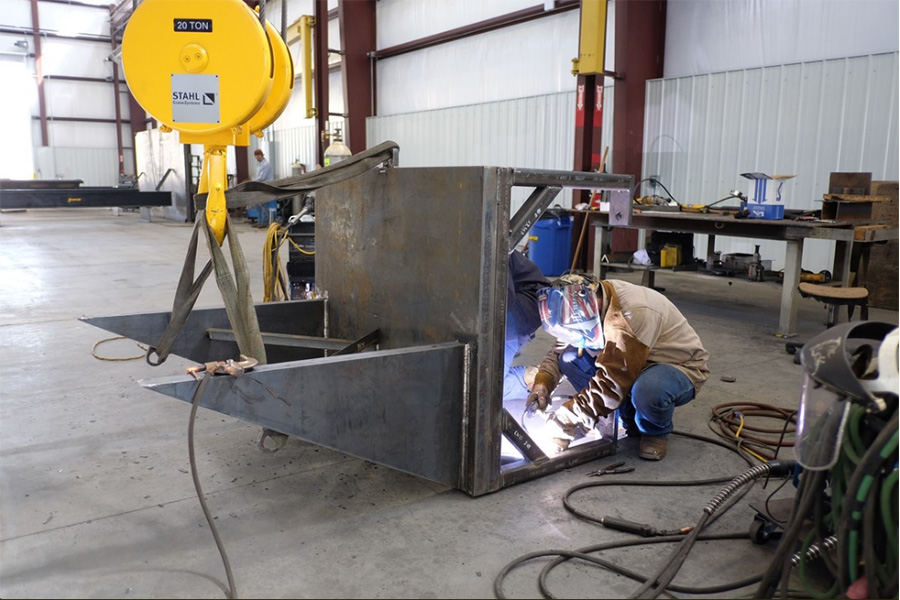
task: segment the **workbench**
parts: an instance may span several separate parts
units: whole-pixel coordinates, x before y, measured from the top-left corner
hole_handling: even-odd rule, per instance
[[[851,260],[854,244],[865,244],[898,239],[897,223],[875,222],[847,222],[795,220],[736,219],[732,213],[687,213],[667,210],[661,206],[646,210],[634,208],[630,228],[708,235],[707,265],[715,263],[715,236],[720,235],[758,239],[785,241],[786,247],[782,297],[777,335],[784,337],[796,335],[797,302],[800,298],[798,289],[801,273],[803,242],[806,238],[832,240],[836,242],[834,259],[833,280],[846,286],[850,282]],[[609,214],[597,211],[587,211],[596,232],[594,251],[594,274],[601,278],[605,277],[607,267],[602,260],[609,227]],[[862,276],[856,285],[865,285]]]

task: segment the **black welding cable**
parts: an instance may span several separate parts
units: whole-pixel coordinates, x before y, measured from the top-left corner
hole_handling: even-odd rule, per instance
[[[732,482],[716,498],[705,510],[698,522],[688,534],[684,536],[678,546],[661,566],[630,598],[656,598],[664,592],[680,569],[698,538],[705,528],[748,493],[756,479],[755,475],[741,481],[740,485],[732,485],[751,472],[768,473],[769,467],[753,466],[749,458],[738,452],[741,457],[751,465],[751,470],[741,475],[738,479],[724,478],[713,483]],[[721,446],[731,451],[737,451],[731,445],[718,440],[684,432],[675,432],[679,435]],[[724,501],[729,501],[724,509],[718,512]],[[680,482],[684,485],[694,482]]]
[[[707,524],[711,514],[704,512],[697,524],[681,541],[679,545],[664,565],[648,578],[640,588],[628,597],[632,599],[641,598],[656,598],[665,590],[684,563],[690,550]]]
[[[716,498],[717,502],[721,496],[722,501],[730,500],[720,512],[722,502],[718,502],[714,508],[707,507],[694,527],[682,540],[678,547],[671,554],[667,561],[660,566],[652,577],[648,578],[640,588],[628,598],[655,598],[665,591],[680,569],[698,538],[705,528],[729,509],[752,488],[747,483],[753,484],[755,477],[729,491],[725,497],[722,491]],[[732,483],[737,480],[731,478]]]
[[[664,591],[680,570],[699,534],[712,522],[733,506],[744,495],[748,492],[757,479],[771,475],[781,477],[787,476],[793,471],[794,463],[787,461],[772,461],[763,465],[755,465],[735,478],[720,491],[704,508],[701,517],[693,529],[671,555],[668,561],[633,594],[629,598],[656,598]]]
[[[701,480],[671,481],[661,481],[606,479],[577,484],[566,491],[562,499],[565,509],[574,515],[584,520],[603,525],[603,517],[596,517],[577,508],[572,504],[571,497],[577,492],[589,488],[611,486],[676,487],[688,487],[709,485],[730,482],[734,477],[726,477]]]
[[[750,465],[756,464],[752,459],[741,453],[736,449],[734,444],[725,442],[720,439],[711,438],[696,434],[676,430],[671,433],[674,435],[684,437],[720,446],[726,449],[736,453]]]
[[[699,539],[716,539],[702,533],[702,529],[726,511],[751,489],[748,485],[739,490],[732,490],[731,497],[722,499],[723,503],[728,500],[726,508],[715,515],[704,513],[699,527],[686,536],[663,536],[649,539],[645,538],[623,542],[613,542],[611,546],[603,544],[593,548],[616,547],[638,545],[668,541],[681,543],[680,549],[675,552],[673,558],[663,566],[661,572],[672,573],[668,577],[669,583],[674,577],[687,555],[692,545]],[[573,507],[568,498],[578,490],[606,485],[629,485],[648,486],[655,485],[670,486],[703,485],[735,481],[731,476],[706,480],[659,482],[609,480],[605,482],[598,481],[574,486],[564,495],[563,502],[567,510],[580,517],[593,522],[601,522],[597,519]],[[507,572],[522,562],[541,556],[567,556],[572,557],[570,551],[547,551],[527,554],[506,566],[495,579],[495,594],[502,599],[502,581]],[[717,445],[737,453],[750,465],[754,464],[749,457],[741,454],[732,445],[719,440],[689,433],[677,431],[673,434]],[[756,577],[753,581],[740,582],[737,586],[730,585],[727,589],[705,592],[716,593],[750,585],[760,578]],[[608,566],[614,564],[600,559],[596,560],[586,559],[626,575],[616,567]],[[544,592],[546,587],[543,581],[551,566],[543,572],[539,584]],[[657,590],[656,595],[667,594],[665,584]],[[702,593],[698,587],[686,593]],[[743,533],[738,536],[745,540],[747,533]],[[639,580],[645,581],[649,578],[640,576]],[[658,577],[654,575],[653,582],[657,581]]]
[[[705,595],[722,593],[750,586],[760,581],[761,573],[738,581],[703,587],[670,584],[667,588],[667,592],[674,592],[695,595]],[[559,556],[549,563],[543,568],[539,577],[539,586],[544,598],[555,598],[547,584],[547,578],[552,570],[570,559],[572,557]],[[591,557],[590,561],[606,567],[615,572],[640,582],[646,581],[647,576],[630,570],[610,561],[602,561],[597,557]],[[637,539],[618,542],[614,548],[639,545],[647,543],[674,543],[682,540],[683,536],[679,535],[654,537],[651,541]],[[698,537],[700,541],[734,540],[747,538],[747,532],[703,534]],[[608,549],[610,542],[579,549],[578,552],[591,556],[590,553]]]
[[[803,474],[801,486],[795,498],[792,520],[786,527],[773,559],[766,571],[755,594],[755,598],[772,598],[785,570],[785,563],[790,564],[789,560],[794,550],[794,545],[799,536],[807,515],[812,507],[813,503],[821,498],[825,475],[825,471],[807,471]]]
[[[819,499],[824,495],[827,478],[824,471],[818,471],[811,475],[805,475],[795,496],[795,500],[791,513],[792,520],[787,524],[783,526],[784,532],[772,561],[767,569],[764,579],[771,577],[765,596],[759,597],[776,597],[775,590],[780,583],[783,595],[788,583],[788,577],[792,568],[791,556],[801,540],[802,528],[800,524],[806,524],[806,518],[795,519],[798,514],[808,515],[814,503],[818,503]],[[758,590],[762,589],[762,582]]]
[[[667,589],[673,589],[670,583],[680,569],[691,549],[703,530],[738,502],[751,489],[751,485],[745,485],[730,494],[723,504],[724,508],[704,513],[698,523],[685,535],[673,536],[682,543],[658,570],[651,582],[647,583],[647,578],[642,578],[645,584],[632,598],[657,597]],[[685,487],[733,482],[736,478],[730,477],[702,480],[672,481],[616,480],[597,481],[575,485],[567,491],[563,498],[564,507],[574,515],[588,521],[602,524],[602,518],[597,518],[578,509],[573,505],[570,499],[575,492],[588,488],[616,485],[623,486]],[[656,584],[654,595],[648,596],[643,595]],[[635,544],[640,544],[642,540],[637,540]],[[648,540],[647,543],[656,543]],[[746,532],[742,538],[747,537]]]
[[[595,487],[602,487],[612,485],[658,487],[685,487],[711,485],[721,483],[727,483],[733,480],[732,476],[700,480],[659,481],[608,479],[589,482],[575,485],[567,490],[562,499],[564,507],[575,516],[594,523],[602,524],[602,518],[593,516],[575,507],[570,499],[574,493],[584,489]],[[687,432],[673,431],[671,434],[719,446],[737,454],[751,466],[755,464],[750,458],[737,451],[734,446],[721,440]]]
[[[825,541],[831,534],[830,528],[826,522],[826,510],[830,508],[829,504],[825,502],[816,502],[814,506],[813,517],[813,522],[815,533],[815,537],[814,542],[821,547],[826,547]],[[822,552],[820,556],[827,569],[837,583],[838,580],[838,566],[831,552]],[[832,486],[832,498],[834,498],[835,492]],[[833,477],[830,484],[834,485]]]
[[[194,447],[194,425],[200,400],[207,384],[212,375],[210,371],[206,371],[193,395],[188,428],[188,445],[191,474],[197,495],[205,517],[209,526],[222,559],[226,573],[229,589],[229,596],[230,600],[236,600],[238,597],[232,571],[228,557],[206,502],[199,478]]]
[[[514,569],[531,560],[546,557],[553,557],[556,559],[545,567],[542,573],[543,580],[551,569],[568,560],[575,558],[606,568],[616,573],[641,581],[646,580],[646,576],[630,570],[615,563],[590,554],[594,552],[647,544],[676,543],[682,541],[683,536],[660,536],[662,537],[630,539],[608,542],[590,546],[573,551],[567,550],[549,550],[532,552],[516,558],[501,569],[494,581],[494,592],[497,599],[507,598],[503,590],[503,580]],[[726,592],[753,584],[758,581],[759,575],[736,582],[707,587],[669,586],[672,591],[683,593],[700,595]],[[727,533],[704,534],[699,536],[699,540],[704,541],[747,539],[747,532],[725,532]],[[554,598],[546,588],[546,582],[542,580],[541,586],[546,598]]]
[[[898,578],[898,569],[897,565],[894,565],[893,570],[891,574],[887,584],[885,587],[886,592],[884,596],[885,598],[897,596],[898,585],[900,585],[900,578]],[[895,590],[895,591],[890,594],[887,593],[887,590]]]

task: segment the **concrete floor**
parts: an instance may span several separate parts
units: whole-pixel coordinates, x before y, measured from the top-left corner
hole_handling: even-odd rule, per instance
[[[190,480],[186,440],[188,405],[140,388],[136,380],[180,373],[188,363],[175,357],[155,371],[142,360],[101,361],[91,355],[92,346],[110,334],[78,321],[78,317],[167,310],[171,305],[191,226],[140,220],[135,212],[116,216],[103,208],[2,213],[0,224],[0,598],[221,598],[227,594],[224,570]],[[510,560],[529,552],[553,548],[572,549],[627,536],[574,518],[562,507],[561,495],[592,471],[611,462],[609,457],[475,499],[461,492],[293,439],[277,454],[263,454],[255,448],[258,427],[204,410],[197,420],[196,445],[201,479],[233,568],[240,596],[263,598],[492,598],[494,577]],[[780,285],[689,274],[659,273],[656,281],[692,322],[710,352],[712,376],[697,400],[675,412],[677,429],[706,434],[710,407],[722,402],[755,401],[796,408],[802,374],[776,338]],[[717,488],[628,488],[615,486],[590,490],[577,498],[583,508],[668,528],[694,524]],[[629,477],[648,481],[737,475],[746,465],[729,451],[675,436],[663,463],[640,461],[633,439],[620,442],[619,458],[637,469]],[[698,586],[733,580],[764,568],[775,546],[733,541],[699,543],[676,581]],[[563,597],[625,597],[639,587],[632,580],[573,564],[550,577],[555,593]],[[536,576],[544,562],[537,561],[514,571],[504,586],[509,597],[537,597]],[[265,232],[240,224],[240,239],[255,276],[253,294],[261,298],[260,256]],[[747,531],[754,513],[746,504],[770,493],[758,488],[713,526],[715,531]],[[658,546],[618,551],[608,557],[648,571],[668,554]],[[812,300],[801,302],[798,340],[823,330],[824,309]],[[101,345],[100,355],[127,357],[141,352],[130,340]],[[218,290],[208,281],[197,307],[219,306]],[[897,311],[872,310],[869,318],[897,323]],[[525,358],[541,356],[543,348],[527,348]],[[721,596],[750,596],[754,587]]]

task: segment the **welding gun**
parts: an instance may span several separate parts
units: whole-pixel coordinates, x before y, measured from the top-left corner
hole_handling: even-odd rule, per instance
[[[601,524],[608,528],[646,537],[677,535],[682,535],[690,532],[694,528],[691,526],[683,527],[678,529],[670,530],[659,530],[649,525],[609,516],[605,516],[600,519]]]

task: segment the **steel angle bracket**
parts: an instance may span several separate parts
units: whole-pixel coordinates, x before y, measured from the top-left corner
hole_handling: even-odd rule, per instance
[[[527,432],[504,407],[502,414],[501,424],[503,435],[517,448],[522,455],[532,462],[537,463],[543,462],[549,459]]]
[[[259,366],[240,377],[211,377],[200,401],[200,406],[304,440],[453,487],[460,487],[461,440],[458,434],[462,426],[463,370],[465,345],[457,342],[400,349],[376,351]],[[189,375],[139,381],[143,387],[190,403],[199,383]]]
[[[510,220],[508,246],[511,251],[528,232],[556,197],[563,187],[575,189],[585,189],[609,191],[611,199],[611,224],[626,226],[631,224],[633,176],[593,173],[530,169],[515,169],[512,174],[511,186],[534,187],[534,190]]]

